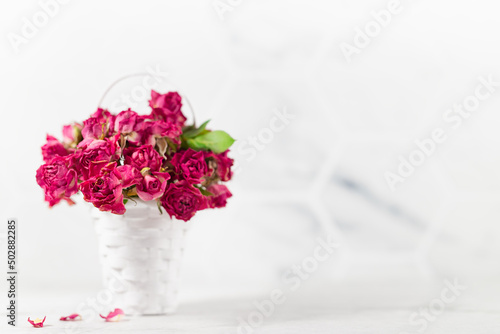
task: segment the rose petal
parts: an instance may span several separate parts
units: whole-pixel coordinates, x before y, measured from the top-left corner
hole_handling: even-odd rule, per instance
[[[44,322],[46,318],[46,315],[43,319],[43,320],[38,318],[34,320],[31,320],[29,316],[28,318],[28,322],[36,328],[40,328],[43,327]]]
[[[106,317],[100,314],[101,318],[105,319],[107,323],[108,322],[115,322],[120,321],[124,314],[123,310],[116,308],[115,310],[109,313]]]
[[[75,313],[68,316],[62,317],[61,316],[60,321],[73,321],[82,320],[82,319],[81,315]]]

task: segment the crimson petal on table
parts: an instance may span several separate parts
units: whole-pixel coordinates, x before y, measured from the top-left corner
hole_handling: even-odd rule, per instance
[[[76,313],[69,315],[70,316],[65,316],[60,318],[60,321],[73,321],[82,320],[82,319],[81,315],[80,315]]]
[[[46,316],[42,319],[44,320],[37,318],[35,320],[31,320],[29,316],[28,318],[28,322],[36,328],[40,328],[43,327],[44,322],[46,318]]]
[[[123,310],[116,308],[115,310],[111,312],[106,316],[104,316],[100,314],[101,318],[105,319],[107,323],[108,322],[115,322],[120,321],[124,314]]]

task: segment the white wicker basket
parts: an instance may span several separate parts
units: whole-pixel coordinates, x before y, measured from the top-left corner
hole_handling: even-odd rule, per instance
[[[191,224],[171,218],[165,213],[161,216],[155,201],[145,202],[137,199],[137,203],[130,201],[126,204],[127,212],[123,215],[116,215],[106,212],[101,212],[95,208],[91,210],[99,242],[99,251],[105,288],[112,293],[114,306],[123,309],[126,314],[144,315],[174,313],[178,305],[178,293],[181,263],[186,233]]]

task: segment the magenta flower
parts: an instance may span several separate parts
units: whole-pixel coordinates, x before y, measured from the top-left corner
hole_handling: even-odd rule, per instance
[[[136,112],[135,112],[130,109],[129,109],[119,113],[116,117],[114,121],[114,131],[118,133],[130,133],[133,131],[136,124],[137,118],[138,116]]]
[[[84,139],[104,139],[106,135],[107,131],[107,124],[100,121],[99,119],[95,118],[89,118],[83,122],[82,135]]]
[[[128,148],[124,150],[125,164],[132,166],[136,168],[140,171],[144,168],[150,168],[151,171],[155,172],[159,171],[163,163],[163,159],[157,151],[150,145],[144,145],[138,148],[132,147]]]
[[[201,194],[200,190],[196,188],[187,181],[183,180],[175,183],[170,183],[167,188],[164,195],[161,199],[161,204],[165,209],[169,215],[181,220],[187,221],[192,218],[197,211],[207,208],[207,203],[205,197]]]
[[[159,198],[164,194],[167,184],[167,180],[170,180],[170,175],[167,173],[152,172],[151,175],[146,174],[143,179],[141,183],[138,184],[136,188],[138,196],[144,201],[148,201],[155,200]]]
[[[111,114],[108,110],[100,108],[98,108],[91,116],[92,118],[96,118],[102,123],[107,123],[107,129],[111,132],[114,128],[114,121],[116,117],[115,115]],[[108,135],[112,135],[111,133]]]
[[[78,142],[81,138],[81,132],[83,127],[82,125],[77,123],[73,123],[73,124],[63,126],[63,140],[64,144],[69,146],[78,144]]]
[[[55,137],[48,135],[46,137],[47,142],[46,144],[42,146],[42,154],[44,162],[47,162],[58,156],[65,156],[69,154],[68,149],[67,151],[63,144],[58,141]]]
[[[99,108],[91,117],[83,122],[83,127],[81,132],[84,139],[102,139],[113,134],[115,116],[112,115],[106,110]]]
[[[122,165],[124,166],[120,166],[116,167],[116,171],[115,172],[121,181],[122,185],[123,188],[127,188],[141,183],[143,178],[141,174],[135,167],[128,165]]]
[[[200,151],[195,151],[190,148],[185,151],[182,151],[175,154],[174,155],[171,162],[174,167],[174,171],[177,173],[179,178],[182,179],[187,180],[192,183],[200,183],[202,178],[207,175],[208,169],[207,164],[206,164],[204,152]]]
[[[229,151],[228,150],[224,152],[219,154],[214,154],[217,164],[217,173],[221,181],[228,181],[232,178],[232,173],[231,168],[234,162],[234,160],[228,157],[227,156],[227,155]]]
[[[128,140],[131,143],[135,145],[147,145],[156,146],[156,138],[167,137],[175,144],[180,144],[180,137],[182,133],[182,127],[170,121],[154,121],[147,118],[143,118],[138,120],[135,127],[133,132],[129,135]]]
[[[207,188],[207,191],[213,194],[213,195],[208,197],[208,206],[211,208],[221,208],[226,206],[227,200],[228,198],[233,197],[231,193],[225,185],[218,184],[214,184]]]
[[[116,162],[112,162],[102,168],[99,175],[92,177],[81,183],[79,187],[86,201],[90,202],[101,211],[110,211],[115,214],[124,214],[126,210],[123,201],[124,197],[122,192],[124,183],[120,172],[116,167]]]
[[[149,102],[151,109],[150,115],[139,115],[131,109],[123,110],[117,116],[105,109],[99,108],[82,123],[72,123],[63,127],[63,141],[47,134],[47,141],[42,148],[44,164],[37,169],[36,176],[37,182],[44,192],[45,198],[50,207],[64,200],[73,205],[71,196],[81,190],[85,200],[92,203],[97,209],[123,215],[126,210],[124,200],[156,201],[164,207],[170,217],[188,221],[198,210],[223,207],[233,194],[219,182],[231,180],[233,160],[227,156],[228,150],[234,139],[223,131],[212,131],[206,128],[208,121],[197,127],[194,123],[185,127],[186,118],[182,112],[182,98],[177,92],[159,93],[152,90]],[[118,319],[124,313],[117,309],[105,318]],[[76,313],[60,320],[71,320],[79,318]]]
[[[151,92],[151,99],[149,100],[149,104],[152,109],[157,108],[161,108],[166,109],[171,112],[180,112],[182,105],[182,99],[180,95],[176,92],[169,92],[165,94],[161,94],[153,90]]]
[[[70,157],[55,157],[49,162],[39,167],[36,173],[36,180],[40,187],[44,190],[45,196],[45,200],[49,203],[50,208],[62,200],[66,200],[70,205],[75,203],[69,198],[78,191],[77,178],[77,172],[69,167]]]
[[[81,174],[85,181],[89,176],[91,165],[97,163],[105,164],[111,161],[116,160],[119,158],[120,149],[116,141],[117,138],[109,139],[107,138],[103,140],[97,140],[91,141],[88,145],[84,145],[81,149],[76,152],[74,156],[75,163],[78,167]]]
[[[152,136],[156,138],[163,137],[167,137],[175,143],[180,144],[180,138],[179,138],[182,134],[182,130],[181,126],[170,121],[157,121],[155,122],[151,122],[152,124],[150,128],[150,132]]]
[[[149,102],[149,104],[152,109],[151,117],[156,120],[170,121],[181,126],[183,126],[186,120],[186,118],[183,114],[181,110],[182,104],[182,99],[180,95],[176,92],[170,92],[166,94],[160,94],[153,90],[151,92],[151,99]]]

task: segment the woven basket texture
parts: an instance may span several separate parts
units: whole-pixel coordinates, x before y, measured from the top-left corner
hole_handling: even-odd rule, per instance
[[[139,200],[136,204],[130,201],[126,204],[127,212],[123,215],[116,215],[106,212],[101,212],[93,208],[92,214],[98,238],[100,260],[102,267],[104,286],[113,296],[114,307],[122,308],[126,314],[145,315],[174,313],[178,305],[178,294],[180,279],[180,272],[186,234],[191,224],[170,218],[167,214],[160,215],[156,202],[144,202]]]

